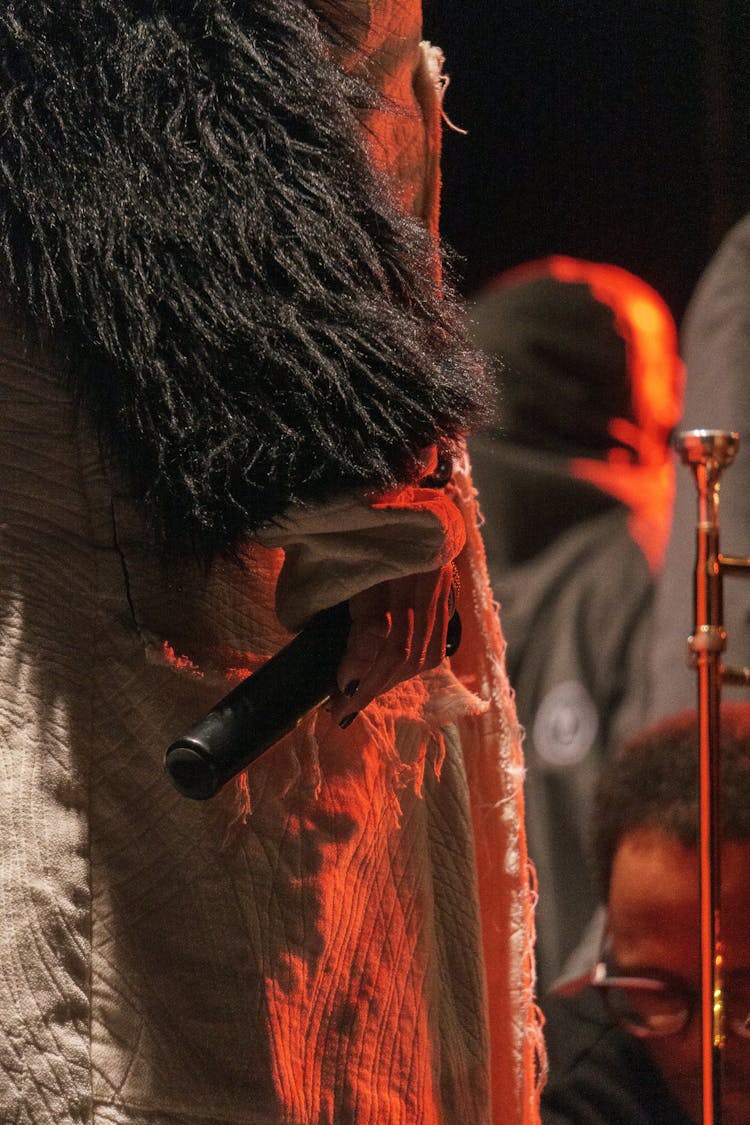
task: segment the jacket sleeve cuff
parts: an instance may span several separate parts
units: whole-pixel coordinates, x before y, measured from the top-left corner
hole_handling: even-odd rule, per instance
[[[466,533],[462,515],[447,490],[414,487],[370,504],[353,498],[314,508],[300,508],[289,511],[275,524],[256,537],[264,546],[284,548],[285,557],[276,588],[276,613],[284,628],[296,633],[310,616],[383,581],[439,568],[457,557],[465,542]]]

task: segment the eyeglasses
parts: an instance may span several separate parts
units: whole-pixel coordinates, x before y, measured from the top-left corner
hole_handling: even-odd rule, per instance
[[[670,978],[630,976],[611,972],[609,963],[606,957],[595,966],[591,983],[601,995],[605,1008],[614,1021],[632,1035],[639,1038],[664,1037],[679,1034],[688,1026],[699,1006],[700,993]],[[726,1029],[740,1038],[750,1041],[750,970],[739,970],[727,974],[724,984],[724,997]]]

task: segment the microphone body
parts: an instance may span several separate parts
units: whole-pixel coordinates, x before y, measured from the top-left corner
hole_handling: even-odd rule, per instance
[[[316,615],[294,639],[238,685],[185,733],[167,748],[164,766],[175,787],[185,796],[198,800],[210,798],[228,781],[292,729],[307,712],[324,702],[336,687],[336,672],[345,650],[350,621],[346,603],[341,603]]]
[[[351,621],[347,603],[343,602],[315,615],[294,639],[236,687],[167,749],[164,762],[166,772],[180,793],[194,800],[207,800],[232,778],[295,727],[308,712],[323,703],[337,691],[336,673],[345,651]],[[461,623],[458,613],[454,612],[449,623],[446,656],[456,651],[460,641]]]

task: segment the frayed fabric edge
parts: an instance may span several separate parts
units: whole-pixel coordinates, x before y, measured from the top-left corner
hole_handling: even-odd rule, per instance
[[[371,704],[359,716],[361,729],[356,746],[374,749],[381,764],[381,784],[385,792],[387,806],[397,822],[402,818],[398,795],[408,788],[421,798],[427,768],[439,780],[446,753],[444,730],[462,719],[485,713],[490,705],[465,688],[446,665],[399,685]],[[293,731],[278,744],[277,752],[285,752],[287,768],[284,774],[284,797],[301,786],[314,801],[319,796],[325,773],[325,745],[318,731],[320,708],[308,714]],[[252,766],[235,780],[234,807],[230,830],[241,824],[247,824],[253,813]]]

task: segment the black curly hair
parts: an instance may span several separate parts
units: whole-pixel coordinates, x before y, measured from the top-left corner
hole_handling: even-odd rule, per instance
[[[645,729],[606,763],[600,776],[593,814],[593,847],[600,892],[607,901],[614,858],[622,838],[633,829],[644,827],[658,828],[687,847],[697,847],[699,839],[699,733],[697,712],[691,710],[667,718]],[[727,703],[722,706],[720,751],[722,778],[721,798],[723,830],[728,839],[750,840],[750,703]]]

